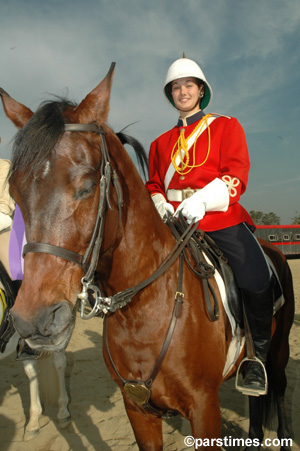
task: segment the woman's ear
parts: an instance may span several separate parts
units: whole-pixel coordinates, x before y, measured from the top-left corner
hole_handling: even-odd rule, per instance
[[[203,97],[205,92],[205,88],[203,83],[201,83],[199,87],[199,97],[201,98]]]

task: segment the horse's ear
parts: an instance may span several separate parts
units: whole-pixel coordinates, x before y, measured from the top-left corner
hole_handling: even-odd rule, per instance
[[[34,113],[28,108],[24,105],[18,102],[11,97],[0,87],[0,94],[5,112],[7,116],[18,128],[22,128],[32,116]]]
[[[75,110],[76,119],[81,123],[90,123],[95,122],[99,125],[106,122],[109,110],[109,106],[110,92],[112,84],[115,63],[112,63],[110,68],[106,76],[103,80],[94,90],[89,93],[86,97],[78,106]]]

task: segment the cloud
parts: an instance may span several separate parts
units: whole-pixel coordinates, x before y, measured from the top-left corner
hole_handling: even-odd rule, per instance
[[[109,123],[116,131],[131,123],[137,122],[129,130],[148,150],[151,140],[175,124],[177,114],[167,103],[162,94],[163,83],[168,66],[185,51],[187,56],[199,62],[213,89],[212,111],[237,116],[244,127],[251,146],[251,157],[256,176],[262,164],[266,178],[272,179],[272,169],[268,161],[261,161],[261,148],[273,152],[275,136],[282,135],[281,152],[289,152],[290,160],[277,158],[275,172],[289,173],[299,152],[299,82],[300,60],[298,48],[300,39],[300,4],[294,0],[272,0],[244,2],[217,0],[189,0],[184,2],[177,0],[128,0],[124,1],[110,0],[67,0],[29,1],[11,0],[1,4],[0,29],[0,50],[1,56],[0,85],[16,99],[34,109],[50,94],[68,94],[72,100],[79,101],[102,80],[113,60],[117,62],[112,92]],[[1,156],[10,157],[10,147],[8,143],[15,131],[0,107]]]

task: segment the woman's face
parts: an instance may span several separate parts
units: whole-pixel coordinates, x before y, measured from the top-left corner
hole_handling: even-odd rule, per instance
[[[184,117],[195,112],[199,110],[200,97],[204,92],[204,87],[202,83],[199,88],[195,78],[191,77],[185,77],[173,81],[171,87],[171,93],[176,107],[180,112],[182,117]]]

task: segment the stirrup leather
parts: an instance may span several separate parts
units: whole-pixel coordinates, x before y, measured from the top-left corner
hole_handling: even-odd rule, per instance
[[[235,388],[243,394],[246,395],[251,396],[255,396],[266,395],[268,391],[268,384],[267,373],[264,365],[261,360],[256,357],[252,358],[245,357],[240,363],[236,373],[235,386]],[[264,374],[265,380],[265,384],[263,389],[257,388],[249,388],[245,387],[239,383],[240,372],[242,365],[246,362],[252,362],[254,361],[258,363],[262,366]]]

